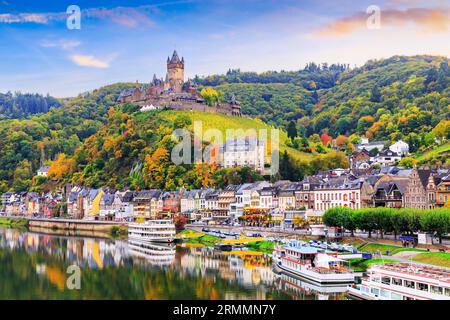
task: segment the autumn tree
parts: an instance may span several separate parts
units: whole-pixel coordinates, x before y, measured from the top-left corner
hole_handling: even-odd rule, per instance
[[[169,161],[169,153],[166,149],[162,148],[157,148],[151,156],[148,153],[145,158],[143,169],[143,179],[147,187],[152,188],[158,188],[162,189],[165,185],[166,167]]]
[[[48,176],[53,180],[58,181],[64,181],[69,178],[73,172],[75,172],[76,167],[76,163],[74,159],[70,158],[69,158],[63,153],[62,153],[57,156],[57,158],[51,165],[48,172]]]

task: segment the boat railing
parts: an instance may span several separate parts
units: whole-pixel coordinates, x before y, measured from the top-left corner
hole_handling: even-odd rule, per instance
[[[318,267],[314,267],[311,269],[315,272],[322,274],[338,274],[353,273],[354,271],[353,269],[347,268],[332,268]]]

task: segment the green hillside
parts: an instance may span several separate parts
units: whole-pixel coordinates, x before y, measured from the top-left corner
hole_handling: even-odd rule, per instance
[[[290,121],[294,121],[302,137],[325,133],[335,137],[342,134],[348,136],[354,134],[372,139],[393,141],[402,139],[409,143],[412,152],[422,151],[434,145],[434,137],[430,132],[441,120],[450,119],[450,71],[448,58],[432,56],[415,56],[411,57],[395,56],[388,59],[367,62],[364,66],[350,70],[346,69],[336,73],[337,79],[331,86],[325,86],[315,82],[313,74],[324,74],[323,70],[316,67],[314,72],[309,72],[311,77],[310,85],[289,80],[293,77],[292,73],[271,74],[267,73],[250,75],[233,73],[226,76],[211,76],[206,78],[205,84],[216,84],[215,88],[224,91],[226,96],[235,93],[241,102],[243,111],[253,116],[286,128]],[[247,83],[239,83],[240,77],[246,79]],[[305,73],[299,72],[304,79]]]

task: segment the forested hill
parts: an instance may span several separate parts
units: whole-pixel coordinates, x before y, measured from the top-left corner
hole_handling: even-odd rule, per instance
[[[85,139],[96,133],[107,120],[109,108],[114,106],[121,91],[131,86],[132,84],[118,84],[104,87],[87,94],[65,101],[65,105],[59,108],[55,108],[44,114],[34,116],[28,119],[13,119],[0,121],[0,192],[7,190],[26,190],[30,187],[32,178],[39,166],[49,160],[54,160],[58,154],[63,153],[71,156]]]
[[[211,85],[223,92],[226,100],[236,93],[244,114],[285,129],[291,139],[286,138],[284,148],[308,164],[301,163],[302,169],[294,169],[286,165],[286,172],[301,172],[310,174],[333,167],[345,167],[346,163],[341,154],[333,154],[330,142],[333,138],[340,141],[346,141],[344,150],[350,154],[354,144],[364,135],[370,138],[393,141],[402,139],[409,143],[411,152],[426,152],[438,147],[445,151],[448,146],[444,144],[450,139],[450,72],[447,58],[424,56],[410,57],[394,57],[384,60],[370,61],[360,68],[352,69],[342,65],[329,66],[310,64],[303,71],[293,72],[242,73],[238,69],[221,76],[212,76],[198,80],[200,88]],[[0,124],[0,191],[39,189],[40,181],[34,175],[41,164],[49,164],[56,159],[57,181],[80,181],[93,186],[105,183],[111,186],[124,186],[131,181],[137,186],[144,182],[139,175],[129,176],[131,166],[140,161],[150,163],[162,155],[155,154],[158,146],[167,142],[169,132],[182,118],[174,120],[162,117],[152,118],[152,114],[145,115],[133,114],[140,108],[130,105],[118,106],[117,99],[121,91],[137,85],[134,83],[118,83],[69,99],[61,99],[62,106],[57,107],[57,101],[50,97],[23,98],[21,94],[0,95],[0,107],[7,105]],[[181,177],[183,169],[166,163],[162,167],[168,176]],[[191,172],[189,177],[191,185],[196,186],[196,176]],[[180,185],[180,181],[173,179],[168,181],[172,187]],[[215,123],[208,117],[206,123]],[[447,160],[442,157],[438,160],[442,163]],[[45,113],[45,106],[51,109]]]
[[[434,139],[425,136],[442,120],[450,118],[450,71],[448,58],[433,56],[395,56],[388,59],[370,61],[360,68],[350,69],[345,65],[320,66],[311,63],[303,70],[295,72],[268,72],[260,74],[231,70],[225,75],[215,75],[196,80],[203,85],[212,85],[224,92],[226,99],[235,93],[240,101],[244,113],[261,119],[269,123],[286,128],[292,120],[303,138],[325,133],[335,137],[341,134],[348,136],[352,134],[365,135],[371,139],[394,140],[402,138],[411,144],[413,151],[418,151],[420,147],[429,144]]]
[[[25,118],[31,115],[42,113],[46,113],[53,107],[57,108],[63,105],[57,99],[50,96],[49,95],[45,96],[38,94],[23,94],[19,92],[14,93],[8,92],[5,94],[0,93],[0,120],[5,119],[10,119],[17,118],[15,119]]]

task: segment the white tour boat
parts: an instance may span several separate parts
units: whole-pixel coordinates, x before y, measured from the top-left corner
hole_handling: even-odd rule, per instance
[[[370,266],[367,272],[367,277],[362,280],[361,284],[349,286],[348,291],[351,296],[361,299],[368,300],[450,300],[450,269],[431,266],[415,265],[404,263],[389,263],[387,264]]]
[[[275,267],[279,269],[310,280],[320,283],[354,283],[356,275],[354,271],[345,266],[345,260],[338,258],[337,254],[326,252],[322,250],[294,242],[283,246],[277,246],[274,251],[273,257],[276,263]]]
[[[176,233],[175,226],[171,220],[150,220],[143,223],[130,223],[128,226],[128,236],[130,240],[134,240],[146,242],[152,242],[171,243],[174,241]]]

